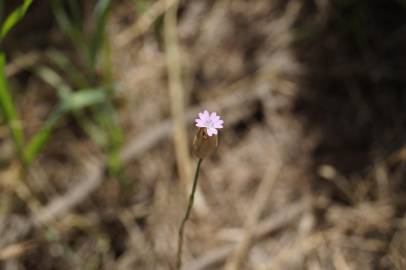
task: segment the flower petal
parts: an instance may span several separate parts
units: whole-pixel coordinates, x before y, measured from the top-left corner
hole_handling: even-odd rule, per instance
[[[212,136],[213,135],[212,130],[212,128],[209,128],[205,131],[207,131],[208,136]]]
[[[214,112],[210,114],[210,120],[214,122],[220,119],[220,116],[217,115],[216,112]]]
[[[217,135],[218,132],[217,131],[215,128],[208,128],[207,130],[207,134],[210,136],[214,135],[213,134]]]
[[[223,124],[225,122],[223,120],[220,120],[216,121],[216,123]]]
[[[210,112],[206,110],[202,112],[198,113],[198,118],[195,119],[196,125],[196,127],[203,128],[205,128],[207,133],[210,136],[219,134],[217,129],[219,129],[223,128],[223,124],[224,122],[219,115],[218,116],[216,112]]]
[[[206,126],[203,120],[199,119],[196,119],[196,126],[199,127],[203,128],[206,127]]]
[[[219,120],[215,122],[214,122],[212,126],[215,128],[223,128],[223,126],[222,126],[224,122],[223,120]]]

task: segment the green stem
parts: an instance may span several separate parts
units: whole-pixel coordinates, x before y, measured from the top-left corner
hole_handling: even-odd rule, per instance
[[[178,233],[178,243],[177,256],[176,269],[181,269],[182,263],[182,259],[183,235],[184,227],[188,219],[193,205],[195,192],[197,187],[198,178],[200,169],[200,166],[203,160],[202,158],[198,158],[197,165],[194,177],[192,189],[189,199],[187,209],[180,226]]]

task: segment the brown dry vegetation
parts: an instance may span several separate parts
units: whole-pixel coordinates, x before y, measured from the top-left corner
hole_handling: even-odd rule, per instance
[[[184,270],[223,269],[227,270],[310,269],[406,269],[405,164],[406,95],[405,90],[406,7],[403,1],[274,1],[262,0],[180,1],[176,26],[179,56],[169,60],[163,14],[169,9],[164,0],[147,2],[144,12],[140,12],[131,1],[113,1],[107,28],[116,91],[114,103],[118,111],[117,121],[124,130],[125,137],[120,156],[125,168],[120,178],[108,175],[104,153],[84,133],[71,115],[62,120],[42,153],[29,170],[28,179],[34,192],[33,198],[25,200],[23,184],[17,180],[19,167],[7,128],[0,128],[0,211],[0,269],[172,269],[175,261],[178,227],[186,206],[187,182],[194,166],[194,159],[187,154],[182,156],[182,147],[189,147],[195,131],[193,119],[198,111],[205,108],[218,112],[225,121],[216,153],[202,164],[197,201],[186,229],[184,257]],[[38,1],[4,46],[12,59],[8,66],[10,80],[18,90],[16,98],[27,135],[35,131],[56,102],[56,92],[32,74],[30,65],[46,62],[43,52],[50,47],[58,47],[74,59],[75,52],[59,33],[47,4]],[[175,67],[177,60],[182,68],[181,87],[171,94],[168,85],[172,79],[167,70]],[[30,54],[36,56],[25,66],[18,68],[18,60]],[[187,131],[187,142],[174,139]],[[184,103],[176,98],[180,90],[183,94]],[[176,110],[185,111],[180,117]]]

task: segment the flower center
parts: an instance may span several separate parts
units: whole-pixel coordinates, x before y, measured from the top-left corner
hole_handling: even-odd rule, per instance
[[[205,122],[205,126],[208,128],[212,128],[213,126],[213,124],[211,120],[208,120]]]

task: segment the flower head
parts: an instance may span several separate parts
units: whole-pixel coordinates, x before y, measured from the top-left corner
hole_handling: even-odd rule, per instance
[[[196,123],[196,126],[201,128],[205,128],[208,136],[217,135],[218,133],[217,129],[219,129],[223,128],[223,123],[225,122],[219,118],[221,117],[217,115],[215,111],[210,114],[207,110],[203,111],[205,112],[199,113],[199,118],[195,119]]]

